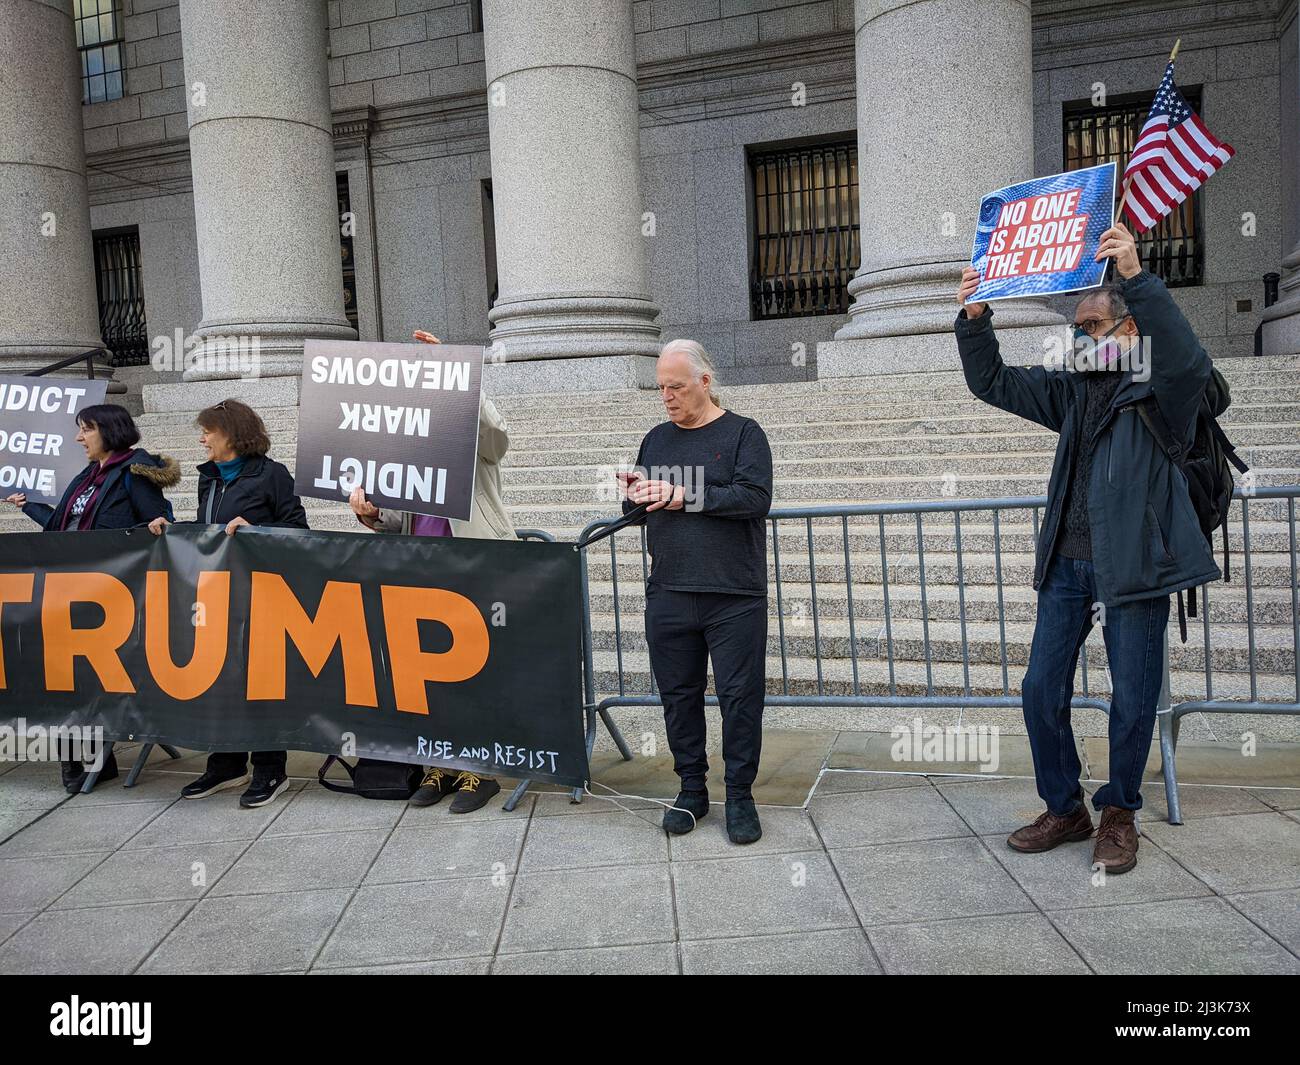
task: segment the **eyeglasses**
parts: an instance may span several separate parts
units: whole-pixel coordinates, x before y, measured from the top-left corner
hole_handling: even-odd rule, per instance
[[[1085,319],[1084,321],[1075,323],[1076,327],[1081,329],[1091,336],[1095,336],[1102,327],[1103,323],[1110,322],[1119,323],[1131,316],[1126,314],[1118,318],[1104,318],[1100,319],[1094,318]]]

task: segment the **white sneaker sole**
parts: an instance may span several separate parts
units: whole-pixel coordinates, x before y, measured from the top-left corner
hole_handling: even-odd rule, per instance
[[[224,781],[201,793],[196,794],[182,795],[183,799],[200,799],[208,797],[221,791],[230,789],[250,783],[251,777],[247,772],[243,776]]]

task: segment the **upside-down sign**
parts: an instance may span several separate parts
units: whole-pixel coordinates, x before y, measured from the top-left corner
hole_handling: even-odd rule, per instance
[[[5,535],[0,560],[0,722],[24,719],[31,725],[103,727],[107,738],[159,741],[199,750],[303,750],[429,764],[578,785],[587,779],[580,672],[579,562],[571,544],[446,538],[378,537],[357,534],[242,528],[235,534],[174,526],[159,538],[143,530]]]
[[[982,280],[971,299],[976,302],[1074,291],[1101,285],[1108,260],[1094,261],[1102,235],[1114,222],[1115,163],[1099,166],[1035,179],[998,190],[983,198],[972,254],[972,266],[979,271]]]

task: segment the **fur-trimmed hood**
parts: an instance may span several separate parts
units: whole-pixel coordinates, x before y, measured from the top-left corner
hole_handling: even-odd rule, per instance
[[[133,474],[144,478],[157,486],[160,490],[170,488],[180,483],[181,475],[179,464],[171,455],[154,455],[141,449],[128,461],[128,470]]]

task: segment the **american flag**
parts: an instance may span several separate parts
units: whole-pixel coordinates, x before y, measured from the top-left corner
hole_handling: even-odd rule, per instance
[[[1139,232],[1145,231],[1171,211],[1235,154],[1234,149],[1213,136],[1198,115],[1194,113],[1174,83],[1174,64],[1170,61],[1123,175],[1127,193],[1124,202],[1125,213]]]

